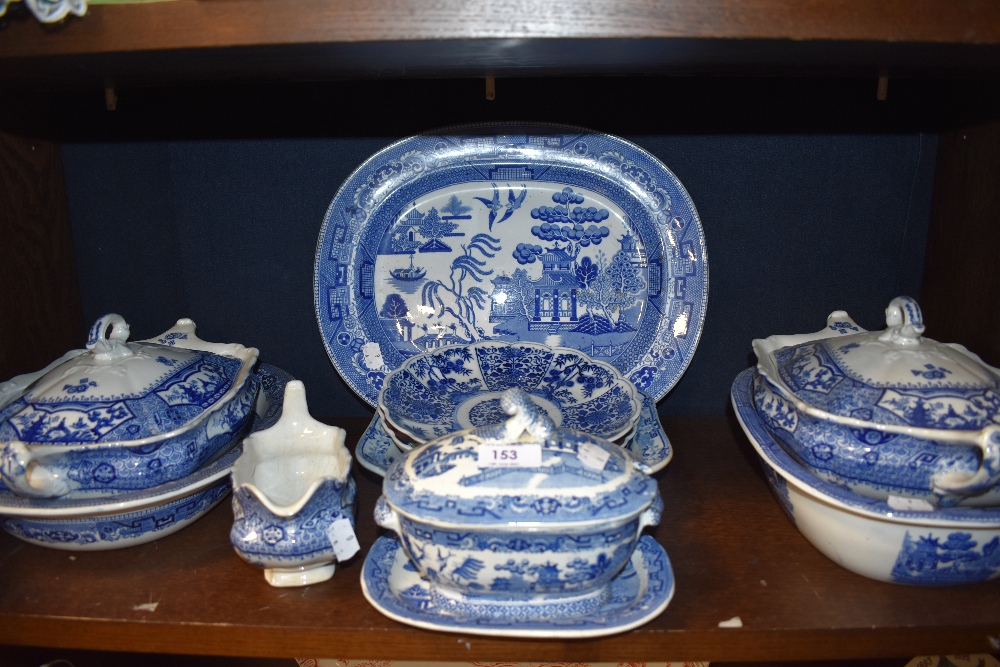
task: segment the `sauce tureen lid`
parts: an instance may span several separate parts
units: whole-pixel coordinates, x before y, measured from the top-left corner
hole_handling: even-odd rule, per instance
[[[824,331],[798,336],[776,336],[754,341],[759,373],[788,398],[796,399],[799,408],[821,418],[827,415],[884,425],[947,430],[977,430],[1000,422],[1000,373],[960,345],[944,344],[922,336],[924,325],[919,306],[910,297],[897,297],[886,310],[887,329],[871,333],[861,328],[842,311],[833,312]]]
[[[257,350],[240,345],[208,343],[197,338],[194,323],[185,319],[156,339],[128,343],[129,328],[122,316],[111,314],[100,318],[91,329],[85,351],[64,357],[64,361],[27,385],[19,397],[0,407],[0,442],[18,441],[47,446],[56,446],[133,441],[160,436],[182,429],[230,399],[239,389],[257,357]]]
[[[517,388],[504,391],[500,404],[511,418],[500,424],[476,428],[445,435],[411,451],[389,466],[382,491],[389,504],[404,515],[431,523],[464,526],[554,524],[598,524],[639,514],[659,497],[656,482],[644,471],[645,467],[620,448],[600,438],[573,430],[556,428],[547,414],[531,401],[529,393]]]

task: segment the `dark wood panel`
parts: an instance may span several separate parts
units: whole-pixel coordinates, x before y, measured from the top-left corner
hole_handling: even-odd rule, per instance
[[[13,93],[0,90],[0,131],[64,142],[103,142],[220,139],[264,140],[274,138],[356,137],[400,137],[453,125],[530,118],[580,126],[624,135],[681,135],[934,133],[1000,119],[1000,69],[993,76],[964,79],[895,78],[891,82],[888,100],[876,100],[876,77],[645,77],[579,76],[501,78],[496,81],[496,99],[487,101],[483,79],[407,79],[323,82],[185,85],[118,89],[118,110],[106,111],[103,90]],[[416,101],[401,109],[400,100]],[[600,91],[588,100],[588,91]]]
[[[0,378],[5,380],[12,376],[41,368],[70,349],[80,346],[85,334],[81,327],[82,312],[74,262],[66,196],[58,145],[16,137],[0,132],[0,286]]]
[[[1000,120],[945,133],[940,138],[922,301],[928,325],[927,335],[939,340],[964,344],[993,366],[1000,366],[1000,284],[1000,266],[996,253],[1000,241]]]
[[[92,7],[84,20],[71,19],[53,30],[27,20],[11,26],[0,44],[0,56],[39,55],[301,43],[432,40],[555,38],[686,38],[831,40],[904,42],[943,42],[976,44],[1000,42],[1000,7],[988,0],[643,0],[441,0],[431,3],[414,0],[386,0],[376,3],[353,0],[302,0],[292,4],[279,0],[182,0],[164,3]]]
[[[759,660],[840,659],[990,651],[989,638],[1000,628],[999,581],[972,587],[932,589],[877,583],[852,574],[822,556],[798,534],[769,493],[749,446],[733,422],[717,420],[676,420],[667,424],[678,454],[660,477],[667,512],[653,535],[669,552],[677,581],[676,595],[664,614],[640,629],[613,637],[576,641],[501,639],[418,630],[384,618],[362,598],[359,581],[362,557],[341,566],[331,581],[302,589],[277,589],[267,586],[260,571],[240,561],[227,542],[232,513],[227,501],[190,528],[154,543],[116,552],[71,554],[25,545],[5,535],[0,540],[4,585],[0,590],[0,643],[90,649],[280,657],[338,657],[348,649],[354,657],[394,659],[569,661],[641,661],[674,659]],[[380,532],[370,517],[381,480],[359,469],[359,536],[364,554]],[[744,623],[740,629],[720,629],[717,624],[738,614]],[[134,606],[158,601],[156,612],[136,611]],[[364,424],[348,422],[353,440]]]
[[[833,71],[877,76],[880,71],[980,69],[1000,67],[1000,5],[986,0],[878,0],[709,0],[596,0],[545,2],[538,0],[443,0],[433,3],[410,0],[379,2],[308,0],[292,3],[281,0],[179,0],[174,2],[92,7],[86,18],[71,18],[57,26],[42,26],[25,12],[7,19],[0,40],[0,80],[33,87],[94,87],[215,80],[307,79],[608,73],[790,72]]]

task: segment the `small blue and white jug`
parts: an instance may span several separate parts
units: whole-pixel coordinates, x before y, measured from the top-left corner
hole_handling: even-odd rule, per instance
[[[272,427],[255,433],[245,440],[243,453],[232,468],[234,522],[230,537],[237,554],[250,563],[263,568],[266,581],[277,587],[300,586],[325,581],[333,576],[336,562],[350,557],[357,549],[353,531],[356,488],[350,473],[352,458],[345,445],[345,430],[319,422],[309,415],[303,382],[291,381],[286,386],[282,416]]]

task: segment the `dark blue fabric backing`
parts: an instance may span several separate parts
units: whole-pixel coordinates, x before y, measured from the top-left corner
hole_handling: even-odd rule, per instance
[[[340,379],[322,347],[313,307],[312,276],[317,236],[325,211],[341,183],[367,157],[398,137],[63,144],[63,155],[84,312],[90,322],[106,312],[119,312],[130,322],[134,338],[148,338],[170,327],[180,317],[192,317],[205,340],[240,342],[260,348],[262,358],[305,382],[312,412],[317,415],[366,415],[372,412]],[[751,340],[776,333],[818,331],[830,310],[845,309],[864,327],[883,328],[883,308],[898,293],[919,297],[936,148],[936,135],[737,135],[625,136],[661,159],[686,186],[699,212],[706,233],[710,272],[710,297],[701,343],[685,376],[658,406],[662,415],[720,415],[726,413],[730,383],[752,361]]]

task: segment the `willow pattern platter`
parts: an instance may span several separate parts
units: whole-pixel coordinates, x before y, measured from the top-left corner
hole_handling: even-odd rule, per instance
[[[314,278],[314,304],[326,351],[345,382],[373,407],[386,374],[414,354],[446,345],[491,340],[528,341],[573,348],[613,365],[642,390],[658,401],[679,379],[692,358],[702,331],[708,292],[707,256],[701,223],[691,198],[673,173],[653,156],[621,138],[566,126],[489,124],[463,127],[407,138],[370,157],[342,185],[326,213],[318,240]]]

